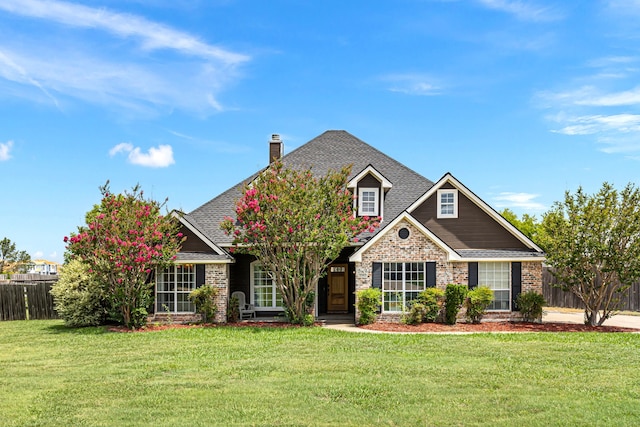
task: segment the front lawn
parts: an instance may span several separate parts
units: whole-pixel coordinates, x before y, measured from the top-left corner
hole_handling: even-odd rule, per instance
[[[640,413],[640,335],[624,333],[552,333],[445,335],[397,335],[342,332],[318,328],[306,329],[215,328],[179,329],[145,333],[110,333],[101,328],[67,329],[58,321],[17,321],[0,323],[0,426],[208,426],[253,425],[268,426],[347,425],[424,426],[515,425],[519,426],[578,425],[637,425]]]

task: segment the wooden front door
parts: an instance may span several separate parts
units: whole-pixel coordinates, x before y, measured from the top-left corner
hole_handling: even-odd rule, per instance
[[[329,266],[328,279],[328,301],[327,310],[329,313],[342,312],[348,312],[348,264],[333,264]]]

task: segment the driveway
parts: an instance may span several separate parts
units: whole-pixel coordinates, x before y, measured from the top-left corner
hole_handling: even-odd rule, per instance
[[[559,311],[547,310],[543,316],[543,322],[553,322],[583,324],[584,322],[584,312],[570,311]],[[603,325],[634,328],[640,329],[640,316],[618,314],[605,321]]]

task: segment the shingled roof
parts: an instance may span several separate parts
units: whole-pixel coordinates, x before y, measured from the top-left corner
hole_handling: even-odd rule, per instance
[[[376,230],[376,234],[434,185],[431,181],[347,132],[342,130],[329,130],[282,157],[284,166],[298,168],[311,168],[317,175],[324,175],[329,169],[338,170],[347,165],[353,164],[350,179],[371,165],[394,185],[388,192],[384,200],[384,220],[382,226]],[[235,201],[239,198],[244,184],[254,179],[259,171],[186,215],[189,221],[216,244],[226,246],[230,244],[230,240],[220,228],[220,224],[225,216],[234,216]]]

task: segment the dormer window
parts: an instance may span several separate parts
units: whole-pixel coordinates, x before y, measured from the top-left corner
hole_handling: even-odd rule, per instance
[[[458,190],[454,189],[443,189],[437,191],[437,218],[458,218]]]
[[[358,201],[358,216],[379,216],[379,188],[359,188]]]
[[[347,186],[353,193],[355,197],[353,208],[356,211],[358,216],[384,217],[384,204],[385,196],[392,187],[391,182],[387,180],[384,176],[371,165],[369,165],[355,176],[348,182]]]

